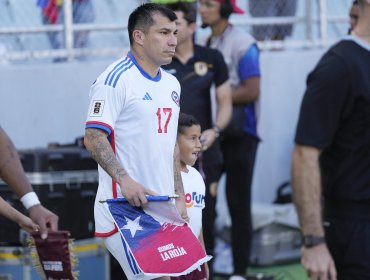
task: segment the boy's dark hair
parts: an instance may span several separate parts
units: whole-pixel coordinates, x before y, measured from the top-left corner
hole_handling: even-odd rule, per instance
[[[196,10],[192,4],[185,2],[180,1],[178,2],[177,2],[165,4],[165,6],[175,12],[179,11],[183,12],[184,16],[184,18],[188,23],[189,24],[196,22]]]
[[[183,134],[185,131],[185,129],[190,127],[194,125],[200,125],[199,121],[194,117],[191,115],[180,112],[178,120],[178,134]]]
[[[141,32],[147,33],[149,29],[154,23],[153,15],[159,14],[167,18],[172,22],[176,20],[177,18],[176,14],[171,10],[162,5],[157,4],[153,3],[146,3],[138,7],[130,14],[128,22],[128,34],[131,47],[134,41],[132,35],[133,31],[137,29],[143,31]]]

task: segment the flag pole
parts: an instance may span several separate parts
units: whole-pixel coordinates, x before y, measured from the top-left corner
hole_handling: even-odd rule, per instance
[[[151,195],[147,195],[146,197],[149,202],[162,201],[167,201],[172,198],[177,198],[180,196],[175,194],[173,195],[155,196]],[[128,202],[126,198],[122,197],[118,198],[116,198],[103,200],[98,201],[101,203],[105,203],[110,202],[117,203]]]

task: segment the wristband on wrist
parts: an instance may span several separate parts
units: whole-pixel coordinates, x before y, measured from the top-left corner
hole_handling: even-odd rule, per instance
[[[23,205],[27,210],[33,206],[39,204],[41,204],[37,195],[35,192],[28,192],[20,198],[20,202],[21,201]]]

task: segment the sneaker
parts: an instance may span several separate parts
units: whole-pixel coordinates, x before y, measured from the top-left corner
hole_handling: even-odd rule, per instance
[[[234,275],[230,277],[229,280],[247,280],[247,278],[240,275]]]

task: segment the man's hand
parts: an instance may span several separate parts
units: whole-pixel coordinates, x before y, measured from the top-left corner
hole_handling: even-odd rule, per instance
[[[42,239],[46,239],[48,235],[47,230],[49,229],[54,231],[58,230],[58,216],[42,206],[41,204],[37,204],[28,209],[30,218],[40,227],[40,230]]]
[[[217,137],[216,131],[213,129],[208,129],[203,131],[201,136],[200,139],[200,140],[202,144],[202,150],[204,151],[211,147],[215,141]]]
[[[148,201],[146,197],[146,195],[158,195],[153,191],[151,190],[146,188],[142,185],[135,181],[129,176],[125,175],[123,179],[121,180],[120,187],[122,195],[123,195],[132,206],[139,207],[144,207],[147,205]]]
[[[307,248],[303,247],[301,251],[301,262],[311,280],[337,280],[337,274],[334,262],[327,248],[326,244],[321,244],[311,248]]]

